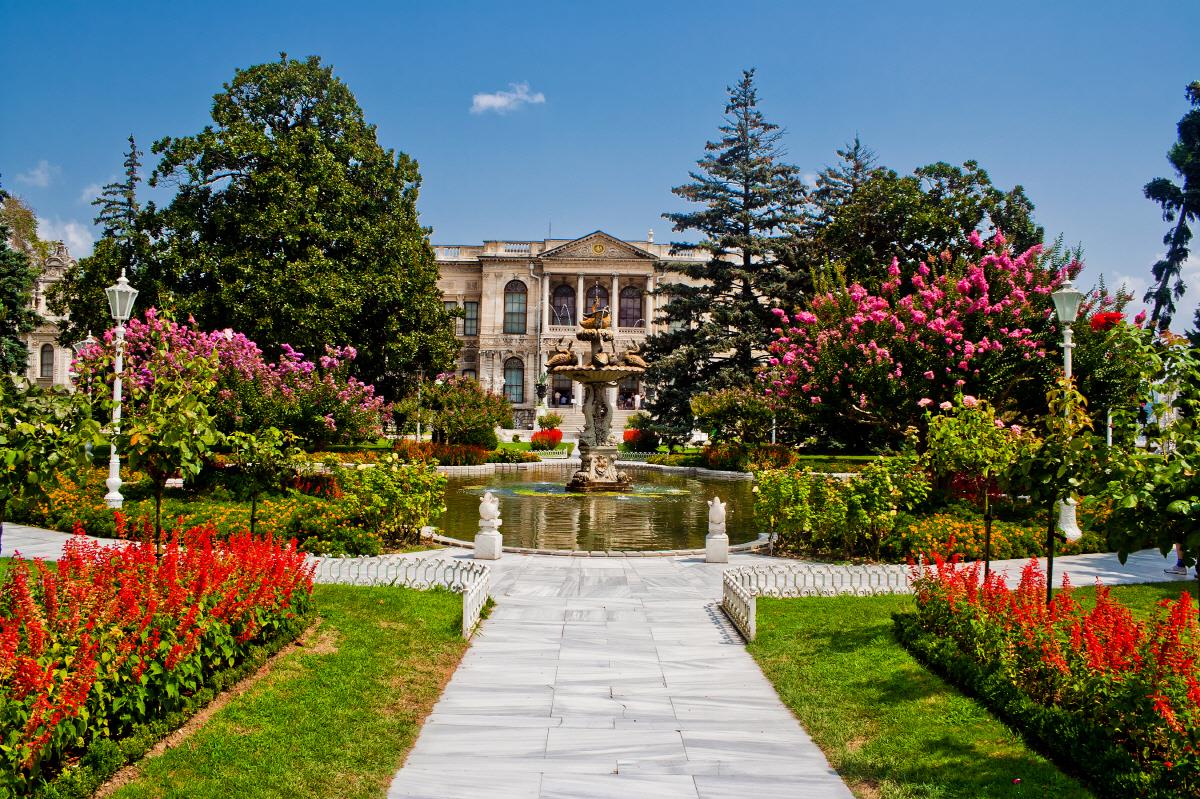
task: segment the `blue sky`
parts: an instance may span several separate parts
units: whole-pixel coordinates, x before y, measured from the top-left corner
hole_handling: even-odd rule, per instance
[[[1128,282],[1141,296],[1167,226],[1140,189],[1152,177],[1171,174],[1164,156],[1186,107],[1184,85],[1200,78],[1200,2],[1050,0],[997,3],[796,2],[418,3],[203,2],[160,3],[0,1],[0,173],[4,186],[32,204],[50,235],[66,239],[82,255],[95,235],[88,194],[118,174],[126,136],[133,132],[145,150],[156,137],[194,133],[209,121],[211,98],[239,67],[274,59],[282,49],[294,56],[320,55],[353,90],[384,145],[406,151],[420,162],[424,182],[419,208],[437,243],[471,243],[493,238],[562,237],[603,229],[625,238],[671,237],[661,213],[682,207],[669,188],[681,183],[720,122],[725,89],[745,67],[757,67],[761,104],[769,119],[785,126],[789,159],[811,174],[836,158],[833,151],[857,133],[885,164],[903,172],[930,161],[977,159],[999,186],[1024,185],[1048,234],[1084,244],[1090,276]],[[1191,258],[1181,322],[1188,322],[1200,296],[1200,257]],[[513,109],[471,112],[474,95],[517,94]]]

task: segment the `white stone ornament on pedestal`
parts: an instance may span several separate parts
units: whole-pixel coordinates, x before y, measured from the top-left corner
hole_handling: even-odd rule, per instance
[[[717,496],[708,502],[709,507],[708,520],[708,532],[706,538],[705,561],[711,563],[727,563],[729,559],[729,541],[726,532],[726,507]]]
[[[487,491],[481,499],[479,509],[480,519],[478,523],[479,531],[474,538],[474,559],[489,560],[496,560],[500,558],[502,553],[502,536],[498,529],[502,524],[498,501],[491,492]]]
[[[1069,498],[1064,502],[1060,500],[1059,505],[1058,529],[1063,533],[1065,540],[1069,543],[1074,543],[1082,537],[1082,531],[1077,522],[1076,509],[1077,502],[1073,498]]]

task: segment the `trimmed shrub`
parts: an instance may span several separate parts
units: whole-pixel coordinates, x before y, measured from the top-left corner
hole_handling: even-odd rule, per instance
[[[562,439],[563,435],[562,431],[556,428],[544,428],[532,434],[530,441],[530,450],[538,451],[541,450],[551,450],[555,449]]]

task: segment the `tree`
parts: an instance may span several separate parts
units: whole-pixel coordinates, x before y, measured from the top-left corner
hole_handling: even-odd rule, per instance
[[[82,468],[91,465],[86,445],[99,439],[99,424],[91,417],[89,400],[82,392],[72,393],[60,387],[44,389],[29,385],[24,379],[15,379],[0,373],[0,542],[7,510],[12,502],[41,497],[60,471]]]
[[[1144,186],[1145,197],[1158,204],[1162,210],[1163,219],[1172,225],[1162,240],[1168,249],[1163,257],[1152,266],[1152,273],[1155,283],[1147,290],[1143,302],[1152,304],[1151,323],[1160,329],[1168,329],[1176,309],[1175,301],[1183,296],[1185,287],[1182,277],[1182,267],[1188,256],[1192,232],[1190,223],[1200,220],[1200,81],[1194,81],[1186,88],[1186,97],[1193,107],[1178,122],[1178,139],[1168,152],[1167,158],[1183,183],[1179,185],[1164,177],[1155,178]],[[1200,311],[1195,324],[1200,328]]]
[[[32,292],[37,276],[37,271],[28,254],[20,249],[10,246],[11,229],[6,215],[0,217],[0,376],[24,372],[28,362],[28,347],[22,336],[33,330],[41,318],[31,306]],[[10,196],[0,188],[0,199],[7,206]]]
[[[873,291],[887,279],[884,269],[894,258],[904,262],[935,259],[944,251],[961,250],[973,232],[1002,233],[1020,252],[1042,242],[1044,231],[1031,220],[1033,205],[1019,185],[1006,192],[993,185],[987,172],[972,160],[958,167],[940,161],[920,168],[903,177],[891,169],[875,166],[875,155],[857,139],[838,153],[842,163],[826,169],[819,175],[801,236],[795,244],[797,269],[814,274],[813,282],[826,289],[834,282],[844,285],[855,282]]]
[[[303,453],[295,446],[294,436],[270,426],[256,434],[240,431],[233,432],[225,438],[230,447],[231,461],[236,470],[235,484],[250,498],[251,504],[249,531],[252,536],[255,532],[258,500],[263,492],[280,487],[283,480],[295,474]]]
[[[177,296],[179,312],[192,314],[203,328],[240,330],[274,356],[286,342],[305,352],[321,352],[326,344],[355,347],[359,354],[354,367],[359,376],[394,398],[405,375],[415,375],[420,368],[433,374],[453,362],[458,345],[436,284],[438,273],[427,230],[419,225],[416,204],[420,179],[417,163],[407,155],[382,148],[349,88],[314,56],[300,62],[282,55],[279,61],[239,70],[213,101],[212,124],[193,136],[162,138],[152,148],[161,158],[149,181],[151,185],[174,184],[179,188],[168,206],[155,213],[151,232],[159,238],[165,281]]]
[[[485,390],[476,379],[447,374],[423,382],[420,395],[412,394],[396,406],[395,413],[401,429],[415,429],[419,420],[423,428],[432,431],[432,440],[438,443],[479,445],[491,450],[498,445],[495,428],[499,426],[508,427],[512,425],[512,406],[505,396]]]
[[[59,343],[67,347],[112,325],[105,289],[115,283],[123,271],[139,292],[139,304],[143,307],[159,307],[170,304],[163,287],[157,260],[153,255],[153,242],[147,230],[148,214],[138,201],[138,188],[141,181],[141,155],[131,134],[124,162],[124,180],[104,185],[100,195],[91,202],[98,209],[92,223],[102,228],[102,235],[91,255],[77,260],[75,267],[50,289],[48,299],[51,310],[65,318],[60,324]]]
[[[677,196],[702,206],[698,210],[663,214],[677,232],[698,231],[703,238],[695,248],[708,255],[706,262],[677,266],[679,273],[695,280],[695,284],[668,282],[659,290],[670,297],[661,320],[671,324],[672,330],[652,337],[648,343],[651,367],[646,377],[656,388],[648,410],[667,427],[691,429],[690,397],[698,391],[751,384],[755,368],[765,363],[765,349],[774,323],[769,310],[790,290],[790,271],[781,257],[800,222],[805,189],[797,168],[782,161],[781,128],[766,121],[759,107],[751,69],[730,89],[721,139],[706,143],[706,155],[697,162],[699,169],[690,173],[693,182],[672,189]]]

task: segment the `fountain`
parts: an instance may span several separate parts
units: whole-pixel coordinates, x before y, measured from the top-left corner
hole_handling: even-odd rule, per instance
[[[566,377],[584,386],[583,408],[585,426],[579,437],[580,469],[575,472],[566,486],[568,491],[581,492],[628,491],[631,484],[629,476],[616,468],[617,449],[611,430],[613,407],[610,402],[608,389],[624,378],[642,374],[648,366],[639,353],[637,344],[622,352],[617,351],[613,330],[609,327],[611,311],[593,306],[592,312],[582,317],[576,339],[589,344],[589,350],[580,360],[573,349],[573,343],[560,341],[553,356],[546,363],[548,372]]]

